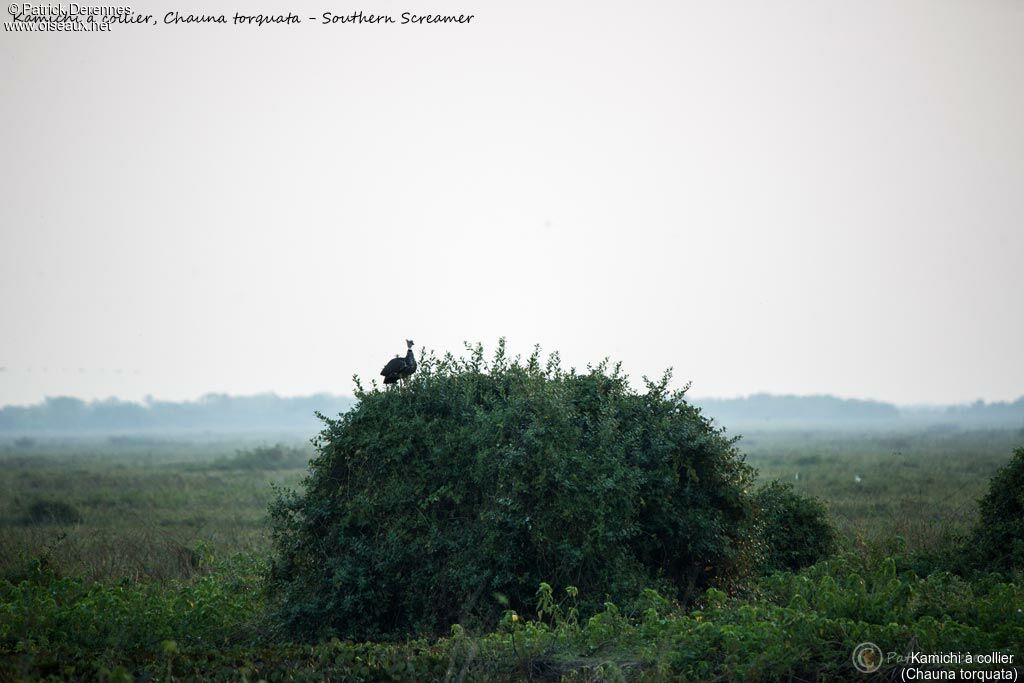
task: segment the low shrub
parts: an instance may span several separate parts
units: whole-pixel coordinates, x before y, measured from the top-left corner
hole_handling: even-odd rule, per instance
[[[44,559],[36,559],[16,581],[0,580],[0,654],[40,651],[48,656],[73,658],[77,653],[118,653],[125,657],[160,651],[162,641],[172,639],[184,646],[214,647],[253,642],[259,630],[256,625],[262,616],[261,568],[244,557],[217,562],[210,573],[190,581],[172,581],[161,584],[125,580],[115,583],[92,582],[75,576],[62,576],[52,571]]]
[[[1024,571],[1024,448],[1015,449],[1012,459],[991,479],[988,492],[979,502],[979,521],[974,531],[968,551],[974,553],[981,569],[999,571]]]
[[[83,517],[74,506],[63,501],[43,500],[37,500],[30,505],[26,521],[32,524],[77,524],[83,522]]]
[[[837,534],[829,520],[827,509],[821,501],[797,493],[790,484],[775,481],[762,485],[754,495],[758,533],[762,542],[763,568],[768,571],[781,570],[796,571],[825,559],[836,549]]]

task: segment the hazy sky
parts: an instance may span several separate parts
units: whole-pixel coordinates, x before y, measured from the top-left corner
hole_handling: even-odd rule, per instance
[[[34,402],[46,396],[192,398],[208,392],[350,393],[353,372],[371,379],[408,338],[440,351],[506,336],[517,351],[539,343],[577,366],[609,355],[637,377],[671,366],[696,396],[731,396],[754,392],[823,393],[909,402],[1015,399],[1024,392],[1024,4],[1018,0],[629,2],[488,0],[371,0],[333,5],[201,2],[134,5],[143,12],[297,11],[300,26],[121,26],[106,34],[0,33],[0,183],[0,404]],[[469,12],[476,17],[463,26],[319,26],[307,17],[363,12]]]

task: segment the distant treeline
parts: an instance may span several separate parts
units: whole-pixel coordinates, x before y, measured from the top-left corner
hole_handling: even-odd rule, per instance
[[[946,411],[949,416],[1019,419],[1024,417],[1024,396],[1012,402],[1003,402],[987,403],[980,400],[968,405],[950,406]]]
[[[331,417],[347,410],[355,402],[351,397],[322,394],[291,398],[268,394],[249,396],[212,394],[191,402],[146,401],[141,403],[112,400],[88,402],[68,397],[49,398],[38,405],[0,407],[0,433],[14,434],[25,433],[212,432],[315,432],[322,426],[313,413],[318,411]],[[745,398],[721,399],[692,399],[705,413],[721,424],[773,423],[783,425],[805,425],[846,423],[882,426],[910,421],[955,425],[999,425],[1024,427],[1024,397],[1012,402],[976,403],[952,406],[900,407],[885,402],[839,398],[827,395],[807,396],[756,394]]]
[[[866,420],[900,418],[900,409],[892,404],[871,400],[843,399],[828,395],[814,396],[779,395],[760,393],[745,398],[723,399],[696,399],[696,403],[701,406],[706,414],[721,419],[752,420],[801,420],[805,421],[838,420]]]
[[[0,409],[0,432],[64,432],[68,433],[97,432],[101,433],[146,431],[150,432],[303,431],[317,431],[322,424],[315,416],[315,410],[332,417],[347,410],[354,403],[352,398],[326,394],[289,398],[269,394],[250,396],[232,396],[221,394],[211,394],[191,402],[148,401],[141,403],[113,400],[87,402],[69,397],[48,398],[43,403],[29,406],[10,406]]]
[[[1024,396],[1012,402],[991,402],[977,401],[971,404],[943,406],[901,406],[873,400],[843,399],[828,395],[810,396],[774,395],[762,393],[743,398],[723,399],[694,399],[695,403],[702,407],[705,414],[724,424],[775,423],[781,425],[836,425],[847,423],[857,426],[876,426],[881,428],[912,423],[916,425],[979,427],[1024,427]]]

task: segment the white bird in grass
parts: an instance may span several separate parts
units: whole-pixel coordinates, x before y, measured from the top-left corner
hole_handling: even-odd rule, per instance
[[[854,478],[854,482],[859,484],[860,483],[862,482],[862,479],[859,475],[855,475]]]

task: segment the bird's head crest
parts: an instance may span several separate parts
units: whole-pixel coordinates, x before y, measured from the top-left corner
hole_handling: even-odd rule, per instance
[[[408,348],[412,348],[414,344],[415,343],[411,340],[408,339],[406,340]]]

